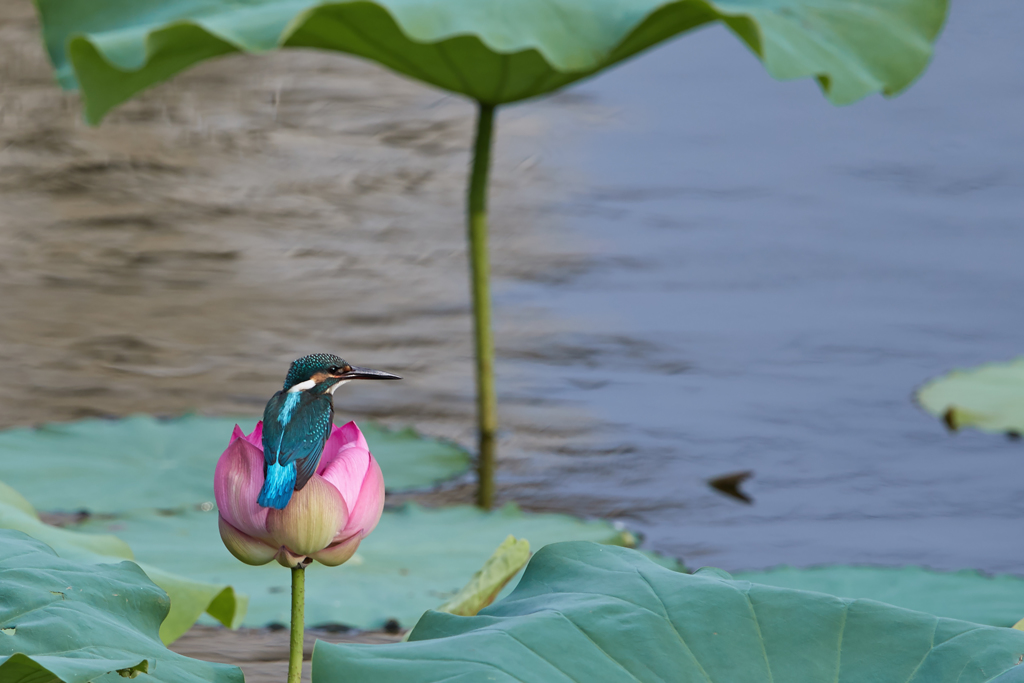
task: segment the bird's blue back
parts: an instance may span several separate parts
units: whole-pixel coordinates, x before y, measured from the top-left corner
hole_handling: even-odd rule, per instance
[[[295,490],[301,489],[315,472],[333,423],[333,404],[330,395],[308,391],[280,391],[271,398],[266,407],[263,420],[263,444],[265,464],[265,481],[258,500],[259,505],[283,510]]]

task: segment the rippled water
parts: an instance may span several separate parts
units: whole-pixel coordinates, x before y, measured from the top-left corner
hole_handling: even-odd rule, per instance
[[[601,266],[567,282],[519,288],[506,294],[508,300],[544,304],[561,316],[584,320],[589,332],[571,343],[606,352],[562,366],[533,369],[535,392],[582,403],[607,422],[600,434],[608,455],[562,458],[536,483],[538,497],[595,501],[646,530],[649,543],[699,564],[738,568],[830,562],[919,563],[945,568],[978,567],[994,571],[1024,571],[1022,447],[995,436],[966,433],[950,436],[910,400],[916,385],[951,368],[1012,357],[1024,351],[1021,294],[1024,289],[1024,51],[1015,28],[1024,22],[1024,6],[1011,0],[971,4],[956,3],[933,64],[918,84],[896,100],[873,99],[839,110],[828,105],[810,82],[775,83],[724,29],[712,29],[681,40],[573,91],[611,114],[549,154],[584,175],[576,192],[555,206],[580,235],[596,242]],[[745,469],[757,472],[746,488],[757,502],[748,507],[709,491],[702,482],[715,474]]]
[[[501,114],[492,201],[502,424],[502,495],[536,507],[614,516],[645,532],[648,547],[729,569],[827,562],[916,563],[1021,572],[1021,444],[974,432],[951,436],[910,401],[914,387],[944,370],[1020,354],[1024,183],[1024,50],[1015,33],[1024,11],[1014,0],[990,0],[970,6],[956,4],[933,66],[908,93],[890,102],[876,98],[842,109],[829,106],[810,82],[778,83],[725,31],[714,28],[683,38],[553,99],[509,108]],[[75,99],[52,86],[27,0],[0,8],[0,286],[0,424],[11,425],[98,415],[256,412],[279,384],[288,360],[308,351],[335,350],[356,362],[406,375],[401,391],[366,386],[337,396],[341,416],[371,416],[472,444],[472,381],[461,203],[472,112],[468,105],[351,59],[298,51],[254,61],[237,56],[201,66],[120,109],[97,131],[81,125]],[[738,469],[754,469],[749,507],[710,490],[705,479]]]

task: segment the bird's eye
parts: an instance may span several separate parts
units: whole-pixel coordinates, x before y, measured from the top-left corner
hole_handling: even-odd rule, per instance
[[[341,369],[337,366],[331,366],[328,371],[332,374],[338,374],[340,370]]]

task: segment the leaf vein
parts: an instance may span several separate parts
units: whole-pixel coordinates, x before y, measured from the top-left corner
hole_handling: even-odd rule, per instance
[[[640,683],[639,679],[608,652],[577,624],[561,612],[556,612],[562,617],[585,637],[603,654],[613,663],[621,669],[638,683]]]
[[[741,591],[745,598],[750,610],[754,623],[762,653],[768,673],[770,683],[774,683],[774,679],[769,659],[767,653],[762,632],[760,628],[759,619],[749,594],[749,588],[745,591]]]
[[[681,643],[696,665],[708,683],[714,683],[695,654],[686,642],[668,613],[664,600],[645,575],[637,568],[633,568],[637,575],[644,581],[661,604],[664,609],[664,614],[658,616],[663,616],[670,625]],[[647,610],[653,612],[653,610]]]
[[[835,683],[839,683],[839,679],[841,668],[842,647],[846,624],[850,608],[852,603],[848,602],[844,604],[842,619],[839,630],[837,641],[837,654],[835,674]]]
[[[929,647],[925,652],[918,663],[909,675],[905,683],[911,683],[911,682],[931,653],[934,648],[935,635],[937,631],[938,619],[935,617],[933,624],[932,632],[930,638]]]

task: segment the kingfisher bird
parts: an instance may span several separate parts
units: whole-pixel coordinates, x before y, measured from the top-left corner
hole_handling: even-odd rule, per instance
[[[265,406],[262,437],[265,465],[265,481],[257,501],[260,506],[280,510],[285,508],[295,491],[303,488],[315,472],[333,425],[333,394],[341,386],[354,379],[395,380],[402,377],[386,372],[353,366],[334,354],[319,353],[305,356],[292,362],[281,391],[274,394]]]

